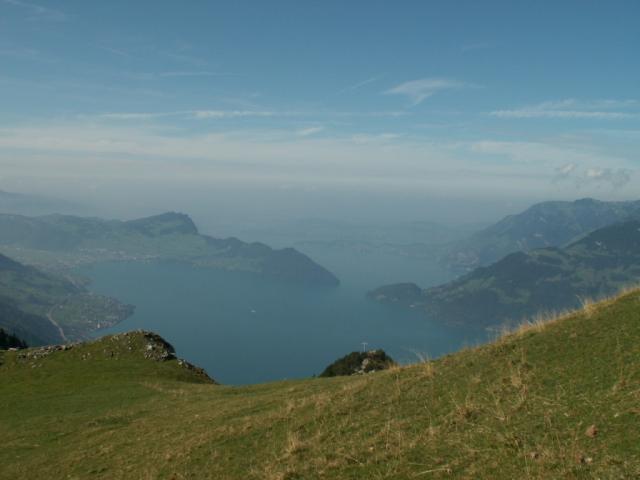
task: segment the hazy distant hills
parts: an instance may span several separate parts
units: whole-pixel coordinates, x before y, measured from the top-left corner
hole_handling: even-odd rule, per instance
[[[480,267],[452,282],[424,290],[413,284],[398,284],[381,287],[369,293],[369,297],[384,303],[394,303],[412,308],[425,310],[428,314],[444,321],[482,326],[495,325],[508,320],[517,321],[542,311],[558,310],[578,307],[583,298],[597,298],[615,293],[623,286],[637,282],[640,278],[640,220],[620,223],[599,229],[564,248],[553,247],[514,253],[487,267]]]
[[[561,247],[596,229],[632,218],[640,218],[640,201],[618,202],[605,202],[587,198],[571,202],[563,201],[544,202],[534,205],[520,214],[512,215],[451,246],[443,261],[454,268],[468,271],[476,267],[490,264],[511,253],[518,251],[526,251],[546,247]]]
[[[134,307],[123,305],[113,299],[88,292],[85,288],[69,279],[45,273],[33,267],[23,265],[5,256],[0,255],[0,327],[9,333],[13,333],[31,345],[58,343],[86,338],[87,334],[99,327],[106,327],[119,322],[131,314]]]
[[[342,247],[361,246],[379,247],[392,246],[396,247],[408,245],[439,246],[452,243],[466,237],[479,229],[474,225],[466,225],[456,226],[427,221],[415,222],[397,222],[381,220],[375,223],[310,218],[285,221],[275,221],[267,226],[245,228],[242,233],[250,238],[258,238],[270,244],[283,245],[318,245]]]
[[[247,243],[234,238],[219,239],[199,234],[197,227],[187,215],[171,212],[156,216],[130,221],[120,221],[62,215],[52,215],[37,217],[4,214],[0,214],[0,251],[23,262],[54,271],[65,272],[76,266],[104,261],[177,261],[190,263],[198,266],[259,273],[272,278],[306,284],[331,286],[340,283],[335,276],[303,254],[291,248],[275,250],[261,243]]]
[[[0,212],[27,215],[42,215],[56,213],[76,213],[74,214],[84,213],[85,209],[82,207],[69,201],[42,196],[10,192],[0,190]]]

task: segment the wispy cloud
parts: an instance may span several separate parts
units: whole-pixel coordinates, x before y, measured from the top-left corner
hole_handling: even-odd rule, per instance
[[[408,97],[411,101],[412,106],[416,106],[437,93],[442,91],[472,87],[473,85],[455,80],[443,78],[423,78],[406,82],[398,85],[382,93],[389,95],[400,95]]]
[[[157,75],[160,77],[216,77],[233,76],[237,76],[232,73],[219,72],[207,71],[169,71],[167,72],[162,72]]]
[[[98,49],[99,48],[107,52],[120,57],[129,58],[133,58],[133,56],[129,53],[123,50],[110,47],[101,45],[98,45]]]
[[[21,1],[23,0],[2,0],[3,3],[22,9],[27,12],[28,15],[27,20],[37,20],[54,21],[59,22],[68,20],[68,15],[64,12],[37,4]]]
[[[99,114],[98,117],[108,120],[146,120],[159,118],[164,117],[175,116],[184,114],[186,112],[160,112],[156,113],[146,112],[118,112],[114,113],[109,113]],[[79,116],[81,117],[87,117],[86,116]]]
[[[199,119],[225,119],[236,118],[259,117],[272,117],[286,115],[286,112],[246,110],[182,110],[184,111],[161,112],[114,112],[99,114],[96,117],[109,120],[143,120],[156,119],[164,117],[179,117]]]
[[[175,61],[194,67],[206,67],[209,62],[203,58],[188,54],[182,53],[168,52],[164,52],[165,56]]]
[[[313,126],[315,127],[310,127],[298,130],[296,133],[300,136],[304,137],[316,134],[323,131],[325,127],[319,126]]]
[[[618,188],[627,184],[631,179],[631,171],[627,169],[621,169],[601,168],[589,168],[586,172],[586,176],[589,180],[601,183],[605,183],[609,184],[613,187]]]
[[[393,118],[404,117],[410,115],[410,113],[405,111],[400,111],[393,110],[389,111],[360,111],[362,112],[354,111],[326,111],[322,113],[328,116],[343,117],[352,117],[375,118],[386,118],[384,117]]]
[[[597,148],[588,144],[569,143],[517,142],[486,140],[471,144],[471,150],[476,153],[497,157],[506,157],[510,163],[518,163],[524,165],[535,165],[539,173],[552,170],[553,174],[550,179],[552,184],[567,183],[573,184],[576,189],[622,188],[631,182],[634,172],[632,159],[610,154],[604,154]]]
[[[356,144],[362,144],[381,143],[390,142],[397,139],[401,138],[401,134],[386,132],[388,133],[372,134],[356,134],[351,137],[352,142]]]
[[[227,118],[262,117],[270,117],[286,115],[286,112],[265,111],[247,110],[198,110],[189,112],[194,118],[201,119],[205,119],[216,118],[220,119]]]
[[[2,174],[43,178],[109,178],[182,180],[218,182],[222,180],[238,181],[245,185],[254,182],[279,184],[284,181],[294,184],[359,185],[397,186],[405,190],[418,183],[423,190],[425,182],[434,188],[442,188],[455,180],[444,181],[448,169],[461,167],[462,161],[447,157],[449,153],[435,145],[401,145],[394,141],[395,134],[363,134],[359,137],[298,135],[290,129],[217,131],[211,130],[197,134],[178,134],[173,130],[169,135],[161,129],[140,123],[130,126],[117,126],[78,121],[73,123],[36,127],[0,128],[0,151],[13,151],[12,157],[0,156]],[[389,159],[393,159],[393,169],[389,169]]]
[[[563,180],[570,177],[577,169],[577,165],[574,163],[570,163],[557,167],[555,170],[556,174],[555,177],[556,180]]]
[[[94,117],[109,120],[136,120],[155,119],[165,117],[179,117],[203,120],[212,119],[267,118],[309,118],[312,122],[313,118],[369,117],[373,118],[382,117],[398,117],[407,115],[407,112],[387,111],[360,112],[354,111],[311,110],[307,111],[255,109],[199,109],[197,110],[188,110],[157,112],[111,112],[89,115],[78,115],[82,118]]]
[[[0,47],[0,56],[5,56],[19,58],[34,59],[40,56],[39,52],[35,49],[23,47]]]
[[[570,164],[581,165],[615,164],[628,163],[623,159],[612,156],[604,155],[596,151],[587,144],[583,145],[575,143],[529,141],[515,141],[484,140],[471,143],[471,151],[485,155],[505,157],[510,162],[534,164],[541,166],[558,166],[558,162],[562,161],[564,165]]]
[[[55,56],[27,46],[22,46],[9,43],[10,44],[0,44],[0,57],[12,58],[16,60],[40,63],[49,64],[58,62],[58,60]]]
[[[362,132],[356,135],[337,130],[318,136],[320,124],[307,123],[308,128],[258,128],[230,129],[213,125],[196,133],[176,127],[168,130],[156,124],[137,121],[131,124],[117,124],[93,118],[28,127],[0,127],[0,169],[4,175],[32,178],[140,179],[185,180],[201,182],[236,181],[245,186],[252,182],[326,185],[407,190],[412,188],[463,194],[474,192],[520,194],[548,189],[554,172],[581,189],[581,194],[596,194],[608,185],[625,187],[612,192],[624,194],[637,191],[634,166],[625,159],[604,154],[586,145],[556,145],[541,143],[520,143],[495,140],[473,143],[432,140],[394,132]],[[568,195],[566,184],[554,187],[557,194]]]
[[[594,167],[580,168],[574,163],[568,163],[555,169],[554,183],[565,182],[572,182],[578,188],[582,188],[589,185],[598,187],[603,186],[616,189],[624,187],[631,181],[632,173],[630,169],[621,168],[599,167]]]
[[[627,119],[640,118],[640,103],[636,100],[611,100],[579,101],[572,98],[559,101],[547,101],[539,104],[511,110],[497,110],[490,112],[490,115],[498,118],[521,119],[541,118],[572,119],[622,120]]]
[[[127,71],[118,73],[121,76],[130,79],[140,81],[145,81],[170,78],[206,77],[226,77],[237,76],[236,74],[227,72],[219,72],[204,70],[206,71],[194,70],[177,70],[175,71],[147,72],[131,72]]]
[[[384,76],[380,75],[378,76],[371,77],[356,83],[348,86],[338,91],[335,95],[341,95],[348,92],[355,91],[365,86],[375,82],[382,78]]]

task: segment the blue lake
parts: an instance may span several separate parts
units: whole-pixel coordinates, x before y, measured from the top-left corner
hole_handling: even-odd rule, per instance
[[[421,356],[433,358],[483,340],[485,333],[447,326],[429,320],[422,314],[377,304],[364,298],[367,289],[380,284],[377,279],[362,273],[341,276],[343,282],[340,287],[328,289],[307,287],[275,282],[252,274],[197,268],[182,264],[162,263],[158,264],[108,263],[85,268],[80,272],[92,278],[92,291],[115,297],[124,302],[136,305],[136,312],[132,317],[113,328],[98,332],[104,334],[139,329],[154,330],[175,346],[178,355],[204,368],[217,381],[227,384],[247,384],[289,378],[308,377],[321,372],[329,363],[350,352],[362,348],[362,342],[367,342],[369,349],[382,348],[400,362],[416,362]],[[339,260],[326,257],[329,264]]]

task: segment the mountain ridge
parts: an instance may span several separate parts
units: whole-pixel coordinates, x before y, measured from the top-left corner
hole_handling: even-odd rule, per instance
[[[168,212],[158,215],[129,221],[105,220],[95,217],[79,217],[67,215],[51,215],[36,217],[0,214],[0,250],[24,263],[33,264],[44,269],[66,273],[78,266],[104,261],[140,261],[144,262],[161,260],[182,261],[198,266],[252,272],[283,280],[322,286],[335,286],[339,284],[337,277],[305,255],[292,248],[275,250],[265,244],[244,242],[234,237],[222,239],[200,234],[195,224],[187,214]]]
[[[547,247],[562,247],[595,230],[618,222],[640,217],[640,200],[634,201],[607,202],[590,198],[585,198],[572,201],[548,201],[535,204],[520,213],[508,216],[451,247],[442,261],[457,270],[468,271],[479,266],[486,266],[515,251],[526,251]]]
[[[383,286],[368,292],[367,297],[382,303],[388,303],[423,311],[431,317],[446,322],[485,327],[499,325],[505,322],[519,322],[522,318],[546,312],[575,308],[586,298],[600,298],[613,294],[621,288],[640,281],[640,221],[633,220],[598,229],[564,248],[551,247],[524,252],[515,252],[486,267],[479,267],[451,282],[423,290],[415,284],[395,284]]]

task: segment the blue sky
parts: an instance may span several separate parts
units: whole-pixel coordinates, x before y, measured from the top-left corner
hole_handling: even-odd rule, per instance
[[[153,1],[119,2],[0,0],[0,188],[71,181],[87,184],[132,179],[246,186],[255,185],[307,189],[365,189],[372,192],[409,190],[512,197],[568,198],[592,195],[602,198],[630,198],[639,196],[637,169],[640,162],[640,27],[639,1],[262,1],[204,2]]]

